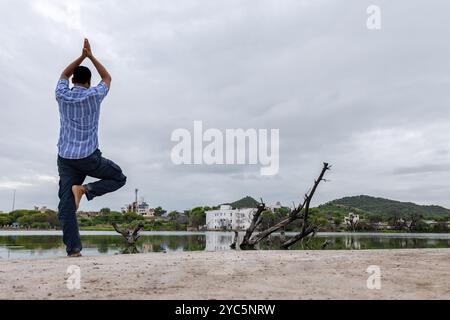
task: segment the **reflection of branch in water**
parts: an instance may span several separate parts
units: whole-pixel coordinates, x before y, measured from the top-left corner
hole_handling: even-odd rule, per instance
[[[303,250],[312,250],[312,247],[310,246],[311,240],[316,235],[316,231],[314,231],[313,234],[307,237],[300,240],[301,245]]]
[[[127,248],[122,251],[121,254],[139,254],[140,252],[135,245],[128,245]]]
[[[324,250],[328,248],[332,243],[330,240],[325,240],[324,244],[323,242],[321,249],[322,247],[322,250]]]

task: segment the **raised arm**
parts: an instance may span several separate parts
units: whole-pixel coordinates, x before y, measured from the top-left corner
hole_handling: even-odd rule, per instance
[[[85,41],[82,53],[80,57],[78,58],[67,67],[66,68],[62,73],[60,79],[61,80],[69,80],[70,78],[74,73],[76,68],[81,65],[82,62],[87,58],[86,45],[86,39]]]
[[[73,62],[65,69],[61,75],[60,80],[69,80],[69,78],[73,75],[76,68],[81,65],[81,63],[85,60],[86,56],[82,55]]]
[[[84,55],[91,60],[93,64],[97,70],[103,82],[110,88],[111,84],[112,78],[108,71],[106,69],[94,56],[88,39],[85,39],[84,50]]]

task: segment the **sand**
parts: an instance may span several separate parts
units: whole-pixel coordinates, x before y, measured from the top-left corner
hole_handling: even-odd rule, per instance
[[[0,260],[0,299],[179,299],[219,299],[223,300],[242,299],[450,299],[450,249],[425,250],[320,251],[222,252],[205,252],[163,253],[90,257],[78,259],[60,258],[45,260],[12,261]],[[367,285],[367,267],[377,264],[381,269],[381,290],[368,290]],[[68,290],[66,269],[72,265],[79,265],[81,272],[81,290]]]

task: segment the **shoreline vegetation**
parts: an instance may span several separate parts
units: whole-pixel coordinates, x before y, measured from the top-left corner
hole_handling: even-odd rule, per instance
[[[311,209],[310,218],[314,223],[320,226],[319,232],[337,232],[422,233],[448,233],[450,229],[450,209],[437,206],[425,206],[366,196],[359,196],[339,199]],[[205,229],[207,211],[218,209],[220,206],[212,207],[205,206],[191,209],[183,212],[175,211],[169,213],[160,207],[154,209],[155,217],[147,218],[133,212],[126,213],[111,211],[108,207],[94,213],[79,213],[78,218],[79,226],[81,231],[115,231],[111,224],[116,223],[125,227],[133,228],[139,224],[144,226],[143,231],[209,231]],[[44,210],[16,210],[10,213],[0,213],[0,230],[59,230],[60,228],[57,212],[45,208]],[[291,212],[290,208],[282,206],[271,211],[269,210],[262,213],[261,229],[277,223],[285,218]],[[251,197],[247,197],[229,204],[235,209],[249,208],[255,208],[259,203]],[[293,223],[284,232],[298,232],[301,228],[301,223]],[[232,231],[230,230],[214,230],[218,231]]]

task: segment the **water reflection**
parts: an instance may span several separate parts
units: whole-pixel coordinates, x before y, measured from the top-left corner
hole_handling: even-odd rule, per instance
[[[223,251],[230,250],[230,246],[233,242],[235,235],[232,233],[217,233],[210,232],[206,233],[206,246],[205,250],[208,251]],[[243,239],[243,234],[239,234],[239,244]]]
[[[124,239],[119,235],[106,232],[90,232],[81,234],[84,247],[83,253],[88,256],[97,255],[108,255],[138,252],[142,253],[180,251],[219,251],[230,250],[230,245],[235,237],[233,233],[210,232],[202,233],[171,232],[157,233],[144,232],[136,247],[136,251],[130,252]],[[450,234],[429,235],[419,234],[352,234],[336,233],[334,234],[320,234],[308,242],[307,246],[298,243],[291,249],[298,250],[308,249],[317,250],[321,248],[328,239],[326,250],[352,250],[385,249],[439,248],[450,248]],[[62,241],[62,237],[58,232],[48,233],[31,233],[18,232],[14,233],[0,232],[0,259],[22,259],[45,258],[66,255]],[[279,235],[274,235],[264,243],[259,245],[258,249],[262,250],[279,249],[282,240]],[[286,234],[288,238],[294,235]],[[243,234],[239,235],[242,241]]]

